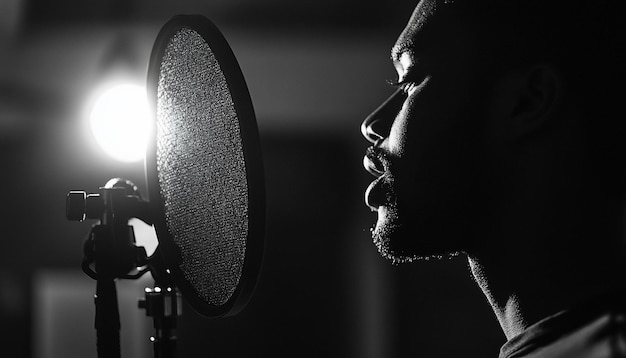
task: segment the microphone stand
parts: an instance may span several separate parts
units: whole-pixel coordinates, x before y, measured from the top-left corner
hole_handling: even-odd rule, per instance
[[[155,288],[145,288],[145,299],[139,301],[139,307],[146,309],[147,316],[153,317],[156,334],[152,338],[155,358],[174,358],[176,354],[176,336],[174,332],[177,317],[182,311],[181,297],[174,285],[157,251],[151,257],[147,257],[145,248],[136,246],[133,228],[127,224],[133,216],[151,225],[150,211],[148,203],[142,200],[136,187],[132,182],[117,178],[109,181],[105,186],[100,188],[100,194],[87,194],[83,191],[72,191],[67,195],[66,214],[68,220],[81,221],[88,219],[100,219],[100,224],[94,226],[84,244],[84,254],[82,269],[88,276],[97,281],[95,299],[95,325],[97,340],[97,352],[99,358],[120,358],[120,323],[115,280],[119,278],[136,279],[148,272],[152,273],[155,280]]]
[[[117,358],[121,357],[120,344],[120,337],[119,332],[121,327],[120,322],[116,288],[114,280],[97,279],[96,294],[94,298],[96,308],[95,319],[95,327],[97,334],[97,349],[98,357],[107,358]]]
[[[150,265],[155,284],[153,288],[145,288],[145,298],[138,301],[138,307],[146,310],[146,315],[153,318],[153,325],[155,329],[155,335],[149,338],[153,344],[154,358],[173,358],[176,356],[177,342],[177,337],[175,333],[176,323],[177,317],[181,315],[182,311],[182,301],[181,294],[176,288],[170,277],[168,270],[163,271],[161,258],[158,247],[151,259]]]

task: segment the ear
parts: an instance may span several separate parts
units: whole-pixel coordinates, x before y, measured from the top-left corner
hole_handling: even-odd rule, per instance
[[[529,68],[512,70],[501,75],[496,81],[490,104],[492,123],[494,132],[500,139],[505,141],[517,139],[533,133],[549,124],[556,115],[561,104],[561,94],[563,86],[563,77],[555,66],[541,63]]]
[[[516,138],[522,137],[535,132],[549,124],[557,114],[561,105],[561,97],[563,85],[563,77],[561,73],[554,65],[542,63],[535,65],[524,72],[518,73],[509,94],[511,97],[508,118],[510,126],[509,131]]]

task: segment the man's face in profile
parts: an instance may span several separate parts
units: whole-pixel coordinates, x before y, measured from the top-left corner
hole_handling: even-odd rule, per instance
[[[485,111],[489,90],[487,84],[490,65],[483,49],[485,46],[468,10],[470,5],[441,0],[422,0],[392,50],[392,59],[398,75],[398,92],[362,123],[364,135],[375,145],[369,149],[364,162],[367,169],[377,177],[368,188],[366,198],[368,205],[377,212],[378,218],[372,233],[374,241],[383,255],[397,262],[409,261],[422,257],[438,256],[466,251],[475,241],[471,233],[475,214],[480,205],[477,199],[481,191],[480,157],[485,128]]]

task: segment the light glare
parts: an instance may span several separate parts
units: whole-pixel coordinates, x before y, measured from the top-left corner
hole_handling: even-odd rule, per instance
[[[106,153],[118,160],[126,162],[135,162],[144,158],[146,148],[149,135],[149,109],[147,101],[145,88],[137,85],[119,85],[106,90],[95,102],[90,115],[91,128],[96,141]]]

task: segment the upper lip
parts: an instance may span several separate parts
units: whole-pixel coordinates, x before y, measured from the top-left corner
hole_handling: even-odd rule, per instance
[[[363,159],[363,165],[368,172],[377,178],[369,186],[365,194],[365,200],[366,204],[371,210],[376,211],[381,206],[388,202],[387,189],[385,189],[385,176],[390,174],[389,171],[389,162],[381,147],[373,146],[368,148]]]
[[[366,170],[371,174],[376,177],[381,177],[384,173],[384,166],[380,159],[378,158],[369,151],[366,154],[363,159],[363,164]]]

